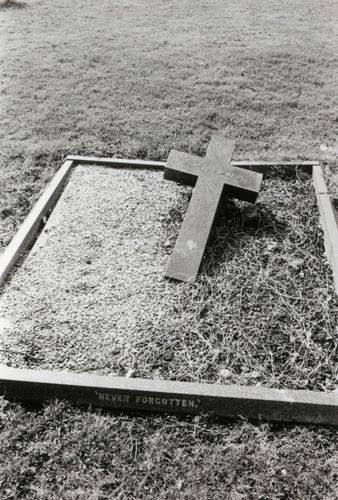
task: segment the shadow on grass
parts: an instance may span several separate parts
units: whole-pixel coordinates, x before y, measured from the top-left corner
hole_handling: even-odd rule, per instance
[[[0,10],[13,9],[23,9],[27,8],[27,4],[24,2],[17,1],[13,0],[6,0],[0,3]]]
[[[114,419],[143,421],[146,423],[153,419],[153,424],[155,427],[162,422],[162,424],[169,420],[176,423],[177,427],[195,427],[196,419],[199,420],[202,435],[208,433],[202,430],[218,426],[230,430],[236,429],[254,428],[258,429],[262,427],[268,428],[275,438],[282,437],[289,433],[303,432],[307,429],[311,430],[316,429],[336,434],[337,427],[329,424],[320,424],[320,425],[308,423],[297,424],[293,422],[282,421],[278,422],[269,421],[259,418],[246,418],[242,416],[234,417],[218,416],[211,412],[202,413],[198,415],[190,414],[182,414],[178,412],[164,412],[152,410],[137,410],[118,408],[105,408],[88,405],[76,405],[65,399],[52,398],[43,402],[21,401],[6,400],[14,412],[21,409],[25,412],[32,414],[36,418],[49,407],[55,407],[62,411],[67,409],[75,415],[82,415],[83,417],[90,415],[102,417],[110,417]],[[210,437],[203,436],[209,441]],[[56,412],[53,417],[57,416]]]
[[[272,240],[281,241],[286,233],[287,229],[287,224],[276,216],[268,207],[258,205],[257,219],[252,222],[245,222],[244,213],[245,205],[240,206],[231,200],[228,199],[216,216],[202,263],[202,269],[210,278],[219,272],[219,266],[237,259],[241,253],[242,243],[244,244],[244,248],[248,238],[252,240],[251,252],[253,260],[259,259],[264,268],[267,263],[267,256],[262,245],[268,240]]]

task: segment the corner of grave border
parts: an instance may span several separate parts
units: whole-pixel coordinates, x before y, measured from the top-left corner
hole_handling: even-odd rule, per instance
[[[65,184],[66,184],[74,162],[66,159],[63,164],[56,173],[53,178],[24,221],[21,225],[6,249],[0,257],[0,286],[4,283],[11,272],[24,252],[28,251],[40,229],[43,219],[54,207],[60,196]]]

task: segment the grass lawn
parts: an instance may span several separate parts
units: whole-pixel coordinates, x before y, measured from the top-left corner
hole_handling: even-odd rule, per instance
[[[338,48],[335,30],[338,19],[338,5],[330,0],[237,0],[123,1],[102,0],[98,3],[82,0],[50,2],[46,0],[29,0],[0,7],[0,244],[3,249],[67,153],[164,160],[172,148],[203,155],[213,131],[221,130],[237,141],[235,159],[324,159],[332,172],[338,124],[338,110],[336,101]],[[262,423],[220,422],[207,416],[179,419],[173,416],[147,416],[119,414],[103,414],[73,408],[63,403],[54,402],[39,410],[3,403],[0,408],[0,498],[78,499],[133,498],[224,498],[237,499],[338,498],[338,431],[330,428],[305,426],[278,426]],[[309,387],[335,386],[335,365],[328,361],[326,379],[311,371],[319,363],[325,363],[316,348],[316,356],[307,359],[311,375]],[[280,380],[272,381],[269,370],[263,373],[264,385],[293,382],[297,388],[308,367],[295,363]],[[285,194],[285,200],[296,203],[296,186],[291,187],[291,194]],[[278,332],[278,342],[285,343],[284,332]],[[332,337],[332,350],[337,349],[337,337]],[[273,189],[278,180],[271,177],[269,187]],[[307,234],[318,234],[312,223]],[[303,312],[307,320],[313,311],[309,308]],[[237,316],[231,316],[236,329]],[[303,192],[299,186],[299,204]],[[309,221],[315,215],[309,210]]]

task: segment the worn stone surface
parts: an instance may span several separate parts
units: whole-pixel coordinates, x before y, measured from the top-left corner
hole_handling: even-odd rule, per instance
[[[166,270],[166,276],[180,281],[193,282],[196,278],[203,256],[210,232],[221,198],[223,194],[243,200],[252,202],[256,201],[261,183],[262,175],[251,171],[231,166],[230,163],[236,143],[218,134],[213,136],[209,145],[205,159],[194,157],[188,154],[172,151],[169,155],[164,174],[165,179],[170,180],[195,187],[191,200],[170,261]]]

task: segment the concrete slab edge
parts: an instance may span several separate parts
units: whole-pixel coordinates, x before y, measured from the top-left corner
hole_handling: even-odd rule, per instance
[[[159,161],[141,160],[131,159],[111,158],[91,157],[70,155],[65,159],[72,161],[77,164],[84,163],[110,166],[121,167],[125,166],[135,168],[153,168],[163,170],[166,165],[166,161]],[[262,173],[271,167],[286,167],[297,168],[297,167],[310,173],[312,172],[312,166],[319,163],[316,161],[305,161],[293,162],[283,161],[279,162],[267,161],[257,161],[241,160],[239,161],[233,161],[230,163],[234,166],[256,170]]]

